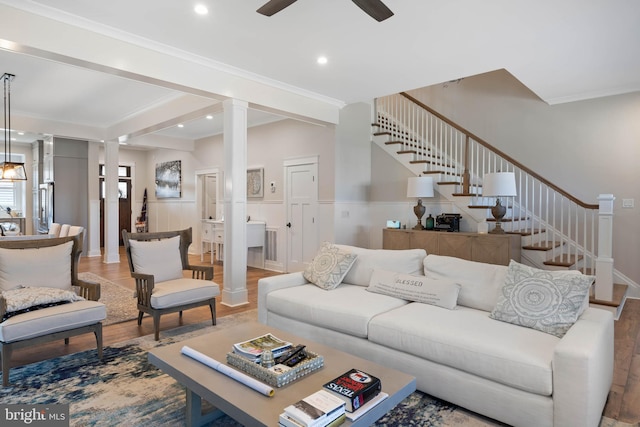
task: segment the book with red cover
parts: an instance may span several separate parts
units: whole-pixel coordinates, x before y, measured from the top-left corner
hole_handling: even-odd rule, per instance
[[[330,391],[344,400],[346,404],[346,411],[353,412],[376,396],[381,390],[381,383],[380,379],[362,371],[355,369],[351,369],[333,380],[323,385],[323,388]]]

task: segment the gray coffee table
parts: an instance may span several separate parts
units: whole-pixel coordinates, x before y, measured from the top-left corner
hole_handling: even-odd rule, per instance
[[[380,378],[382,383],[382,390],[390,396],[353,423],[347,420],[343,426],[369,426],[388,412],[416,389],[416,379],[409,375],[296,336],[278,329],[255,322],[247,322],[167,346],[153,349],[148,354],[149,361],[186,387],[186,418],[188,426],[200,426],[226,414],[245,426],[277,426],[279,416],[287,406],[321,389],[323,384],[352,368],[360,369]],[[324,367],[290,384],[280,388],[275,388],[275,396],[268,397],[181,353],[182,347],[186,345],[206,355],[226,364],[226,354],[232,349],[232,344],[262,335],[268,332],[295,344],[305,344],[308,349],[324,357]],[[202,414],[202,399],[214,406],[215,410]]]

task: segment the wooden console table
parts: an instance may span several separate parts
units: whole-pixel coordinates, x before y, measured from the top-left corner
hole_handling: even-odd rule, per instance
[[[431,231],[396,229],[383,229],[383,249],[425,249],[428,254],[451,256],[473,261],[503,265],[508,265],[511,258],[520,263],[521,257],[521,236],[516,234],[487,234],[455,232]]]

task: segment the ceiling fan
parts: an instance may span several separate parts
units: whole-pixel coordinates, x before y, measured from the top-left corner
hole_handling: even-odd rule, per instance
[[[380,0],[352,0],[356,5],[373,18],[379,22],[383,21],[394,15],[392,11]],[[293,4],[296,0],[270,0],[256,11],[266,16],[271,16],[276,13]]]

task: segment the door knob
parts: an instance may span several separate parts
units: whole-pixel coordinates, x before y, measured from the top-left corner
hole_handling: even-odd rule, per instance
[[[289,228],[291,228],[291,223],[289,222],[285,225]]]

